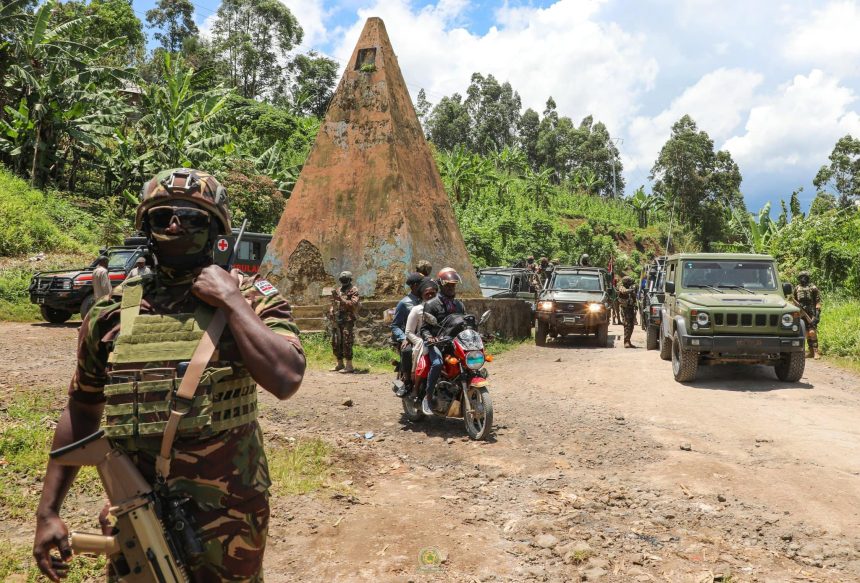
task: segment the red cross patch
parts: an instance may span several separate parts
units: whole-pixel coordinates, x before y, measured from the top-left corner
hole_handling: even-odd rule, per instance
[[[224,238],[222,238],[218,240],[216,244],[217,248],[220,252],[226,252],[229,247],[229,245],[228,241]]]

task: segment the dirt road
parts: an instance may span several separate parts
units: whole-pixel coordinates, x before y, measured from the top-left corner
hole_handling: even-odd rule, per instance
[[[319,436],[335,444],[334,486],[309,495],[274,500],[267,571],[267,581],[691,581],[858,581],[860,574],[860,396],[858,378],[825,363],[810,362],[801,383],[781,384],[766,367],[704,368],[699,381],[684,386],[673,382],[669,364],[644,349],[593,348],[588,341],[538,348],[527,345],[498,357],[489,367],[496,415],[494,439],[486,443],[469,442],[460,422],[406,423],[384,375],[342,375],[311,370],[297,397],[282,403],[263,397],[263,423],[272,448],[294,439]],[[74,329],[0,324],[0,389],[32,382],[61,390],[73,363]],[[37,354],[37,367],[26,367],[21,357],[31,349]]]

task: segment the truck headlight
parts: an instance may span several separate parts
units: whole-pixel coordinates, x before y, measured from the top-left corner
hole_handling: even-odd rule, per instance
[[[591,313],[596,313],[601,312],[604,308],[603,304],[597,303],[590,303],[592,304],[588,304],[588,311]]]
[[[705,312],[698,312],[696,317],[696,321],[700,327],[707,327],[709,324],[709,314]]]
[[[781,320],[782,326],[787,327],[791,327],[794,323],[794,318],[792,314],[790,313],[786,313],[782,315]]]
[[[554,307],[554,302],[552,301],[542,301],[538,302],[538,310],[543,311],[552,311]]]
[[[71,280],[64,280],[62,283],[62,288],[63,290],[67,290],[71,289],[72,284]]]

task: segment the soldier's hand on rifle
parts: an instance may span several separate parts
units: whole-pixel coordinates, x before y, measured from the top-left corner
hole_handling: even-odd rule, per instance
[[[229,273],[216,265],[210,265],[202,270],[193,283],[191,290],[194,295],[205,303],[218,308],[227,306],[229,302],[238,299],[244,301],[239,290],[240,275],[238,270],[234,269]]]
[[[33,555],[38,567],[42,573],[52,581],[59,581],[68,575],[69,563],[72,557],[72,552],[69,541],[69,532],[65,524],[57,514],[46,516],[38,516],[33,551]],[[51,552],[55,549],[59,551],[59,556]]]

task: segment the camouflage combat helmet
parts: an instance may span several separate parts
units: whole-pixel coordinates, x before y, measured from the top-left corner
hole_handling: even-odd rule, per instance
[[[141,201],[137,209],[135,226],[138,230],[142,229],[145,214],[148,209],[161,204],[168,204],[172,200],[186,200],[197,204],[209,211],[213,217],[217,219],[219,234],[226,235],[231,233],[231,224],[230,217],[227,207],[227,196],[226,189],[210,174],[194,169],[177,168],[171,170],[163,171],[144,184],[141,193]]]
[[[808,271],[804,270],[799,273],[798,276],[799,279],[804,278],[810,278],[810,274]]]
[[[626,287],[628,287],[633,284],[633,279],[631,276],[627,275],[622,278],[622,284]]]
[[[342,271],[339,276],[338,278],[341,283],[345,283],[351,281],[353,278],[353,274],[349,271]]]

